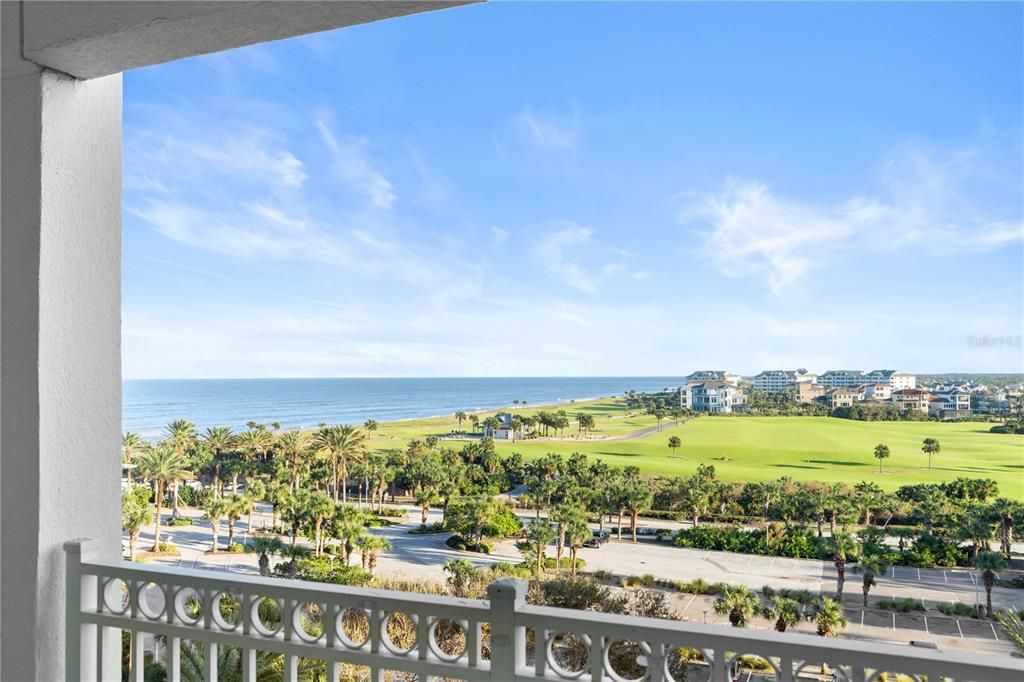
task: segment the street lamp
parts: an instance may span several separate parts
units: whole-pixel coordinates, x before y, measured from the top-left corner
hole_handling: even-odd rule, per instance
[[[703,610],[703,615],[704,619],[703,620],[704,624],[708,624],[708,616],[709,612],[708,608]]]

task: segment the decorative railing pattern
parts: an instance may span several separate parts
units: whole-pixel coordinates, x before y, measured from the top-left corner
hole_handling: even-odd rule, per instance
[[[90,561],[88,542],[67,542],[67,680],[119,679],[121,630],[131,632],[130,679],[142,682],[145,637],[160,636],[168,681],[183,679],[182,642],[202,654],[189,659],[191,678],[198,659],[203,680],[217,680],[220,647],[236,648],[245,682],[257,682],[259,652],[279,655],[285,682],[298,681],[303,664],[323,662],[328,680],[439,680],[492,681],[561,680],[677,682],[750,680],[876,682],[884,680],[1014,682],[1024,679],[1024,661],[1015,658],[941,652],[929,649],[662,620],[526,605],[526,584],[518,580],[499,580],[490,586],[487,601],[338,586],[283,579]],[[351,665],[363,671],[354,678]]]

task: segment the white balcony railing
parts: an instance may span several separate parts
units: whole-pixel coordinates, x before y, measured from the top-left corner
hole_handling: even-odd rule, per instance
[[[840,680],[844,682],[877,682],[882,680],[1016,682],[1024,679],[1024,662],[1016,658],[940,652],[936,650],[796,634],[614,615],[526,605],[526,583],[503,579],[489,586],[489,600],[470,600],[402,592],[344,587],[276,578],[89,561],[89,542],[67,542],[67,680],[106,679],[113,668],[103,657],[115,654],[119,680],[121,629],[132,633],[131,680],[143,681],[143,649],[147,636],[163,636],[162,654],[170,682],[182,680],[181,642],[200,647],[203,680],[218,680],[218,647],[236,647],[241,651],[242,680],[257,681],[257,651],[282,655],[284,681],[297,681],[302,660],[325,661],[328,680],[367,679],[349,677],[337,664],[362,666],[373,682],[389,679],[490,681],[561,680],[621,681],[628,679],[612,660],[611,651],[630,652],[641,681],[729,682],[745,657],[758,657],[769,669],[759,673],[742,672],[743,680]],[[414,625],[415,641],[408,647],[391,641],[388,624],[394,614],[405,614]],[[443,647],[436,636],[439,626],[452,629],[458,623],[460,650]],[[281,615],[278,627],[265,624],[259,605],[269,598]],[[356,641],[344,624],[355,613],[366,626],[365,641]],[[312,608],[319,614],[320,632],[306,626]],[[227,601],[240,606],[229,619],[221,609]],[[678,658],[679,647],[688,647],[688,663]],[[566,663],[569,648],[577,647],[572,665]],[[533,642],[542,642],[541,655],[533,656]]]

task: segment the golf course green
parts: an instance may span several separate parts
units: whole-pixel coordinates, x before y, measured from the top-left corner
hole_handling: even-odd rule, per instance
[[[627,415],[621,402],[610,399],[545,408],[523,407],[512,412],[527,415],[542,409],[564,409],[572,420],[579,412],[594,415],[597,424],[589,436],[578,434],[575,420],[562,437],[495,442],[500,454],[517,452],[529,460],[553,452],[569,455],[577,451],[618,466],[638,466],[644,474],[688,475],[701,464],[713,464],[720,479],[739,481],[757,481],[789,476],[797,480],[854,483],[868,479],[890,490],[909,483],[941,482],[960,477],[992,478],[999,483],[1000,494],[1024,500],[1024,436],[988,433],[990,424],[977,422],[865,422],[825,417],[698,416],[678,425],[669,419],[662,422],[659,432],[655,418],[645,414]],[[460,428],[454,417],[382,424],[370,444],[377,449],[399,447],[401,441],[434,435],[443,437]],[[931,469],[921,446],[925,438],[937,438],[942,450],[932,457]],[[872,450],[881,442],[888,446],[892,455],[883,461],[881,474]],[[460,448],[466,440],[443,438],[443,447]],[[670,436],[679,436],[682,445],[673,452],[668,445]],[[470,424],[463,422],[461,429],[470,430]],[[481,420],[494,412],[478,415]]]

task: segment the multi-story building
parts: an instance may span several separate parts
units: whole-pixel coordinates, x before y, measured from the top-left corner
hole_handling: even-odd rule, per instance
[[[753,377],[752,382],[753,390],[768,393],[776,393],[794,390],[797,384],[802,383],[812,384],[816,381],[817,375],[809,372],[805,369],[799,369],[794,371],[786,370],[766,370]]]
[[[864,373],[859,370],[830,370],[818,376],[818,383],[827,389],[836,388],[851,388],[865,383]]]
[[[728,383],[734,386],[738,386],[741,376],[724,370],[700,370],[692,373],[684,378],[684,384],[694,382],[717,381]]]
[[[968,417],[972,414],[971,403],[971,394],[963,390],[956,389],[946,392],[933,394],[932,399],[929,403],[929,415],[943,419],[954,419]]]
[[[876,383],[863,386],[864,400],[871,399],[883,401],[890,401],[892,394],[892,387],[887,383]]]
[[[916,376],[911,374],[894,370],[874,370],[868,373],[864,377],[864,383],[869,383],[873,384],[882,383],[888,384],[893,390],[908,389],[916,388]]]
[[[822,386],[811,382],[798,382],[795,387],[795,394],[796,400],[802,403],[810,403],[820,398],[824,395],[826,389]]]
[[[681,400],[683,406],[698,412],[717,413],[729,413],[746,410],[746,397],[743,391],[736,385],[723,381],[699,381],[687,383],[681,391]]]
[[[928,413],[932,396],[929,392],[921,389],[911,388],[906,388],[893,391],[891,401],[901,410],[910,412],[913,411]]]
[[[857,402],[861,394],[852,389],[842,388],[833,388],[826,391],[821,399],[831,410],[841,407],[847,407],[852,406],[854,402]]]

